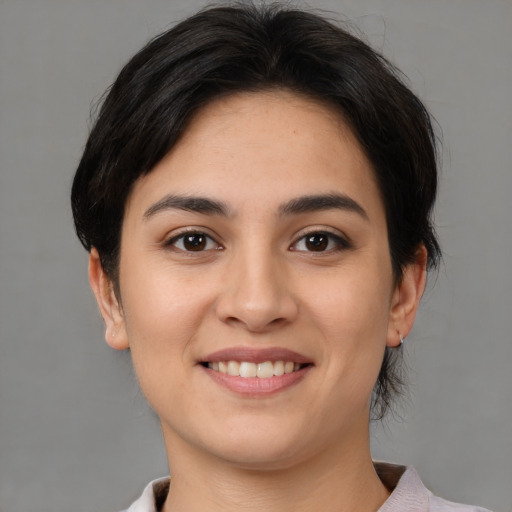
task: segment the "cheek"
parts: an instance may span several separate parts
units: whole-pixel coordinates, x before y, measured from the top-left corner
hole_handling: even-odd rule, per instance
[[[159,404],[167,404],[168,408],[180,410],[183,404],[178,399],[184,391],[183,387],[187,371],[192,365],[189,347],[194,338],[203,315],[202,302],[198,293],[183,292],[183,284],[164,276],[155,276],[146,271],[143,282],[136,279],[134,274],[124,282],[123,293],[123,308],[133,367],[142,392],[155,411],[159,412]]]
[[[207,280],[199,279],[188,272],[184,272],[165,262],[165,258],[158,257],[150,258],[143,255],[136,255],[124,261],[120,278],[122,299],[129,327],[135,329],[139,326],[146,326],[149,332],[154,330],[162,329],[169,334],[169,327],[184,328],[195,316],[200,315],[206,303],[211,300],[212,287]]]
[[[149,263],[140,259],[131,258],[124,261],[120,282],[125,323],[133,361],[137,372],[145,364],[153,364],[164,369],[165,365],[174,364],[186,357],[189,344],[206,314],[213,298],[212,287],[208,282],[195,280],[188,278],[167,265]]]
[[[374,337],[380,334],[385,338],[391,303],[391,294],[392,284],[391,273],[381,272],[377,265],[347,265],[347,267],[325,276],[321,280],[313,279],[308,284],[307,279],[303,284],[303,290],[301,294],[313,315],[330,333],[350,334],[350,338],[372,333]],[[307,290],[315,290],[312,294]]]
[[[364,265],[363,270],[358,266],[350,267],[325,281],[310,298],[309,303],[310,316],[316,329],[321,331],[324,360],[327,364],[326,378],[333,382],[332,389],[344,396],[335,398],[337,402],[351,401],[366,405],[378,375],[382,363],[386,342],[389,318],[391,289],[392,285],[391,273],[380,272],[378,265]]]

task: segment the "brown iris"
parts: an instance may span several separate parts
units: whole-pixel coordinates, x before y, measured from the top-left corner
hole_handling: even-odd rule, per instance
[[[318,252],[325,251],[328,246],[329,242],[329,236],[323,233],[317,233],[315,234],[309,235],[306,237],[305,244],[308,250]]]
[[[183,244],[184,248],[188,251],[201,251],[205,249],[207,242],[207,238],[204,234],[198,233],[190,233],[183,236]]]

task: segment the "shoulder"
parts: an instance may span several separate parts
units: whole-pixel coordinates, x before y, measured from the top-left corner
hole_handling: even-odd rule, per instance
[[[122,512],[159,512],[161,509],[164,503],[168,493],[170,484],[170,477],[154,480],[147,485],[142,494],[130,507]]]
[[[468,505],[461,504],[448,501],[436,496],[431,495],[429,512],[491,512],[486,509],[480,507]]]
[[[461,504],[448,501],[436,496],[425,487],[414,468],[384,463],[375,463],[375,468],[381,480],[391,492],[389,497],[379,510],[378,512],[490,512],[487,510],[479,507]]]
[[[389,497],[378,512],[491,512],[486,509],[480,507],[460,504],[448,501],[433,495],[423,484],[414,468],[384,463],[375,463],[376,470],[382,481],[391,492]],[[147,485],[142,494],[125,512],[157,512],[161,509],[169,491],[170,480],[168,477],[152,481]]]

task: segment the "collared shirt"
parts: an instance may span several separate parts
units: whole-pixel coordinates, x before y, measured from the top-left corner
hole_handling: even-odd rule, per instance
[[[378,512],[490,512],[485,509],[478,507],[454,503],[435,496],[424,486],[414,468],[384,463],[375,463],[375,467],[381,481],[392,492],[383,505],[379,508]],[[163,478],[152,482],[146,487],[141,497],[130,506],[125,512],[160,512],[169,491],[170,482],[169,478]]]

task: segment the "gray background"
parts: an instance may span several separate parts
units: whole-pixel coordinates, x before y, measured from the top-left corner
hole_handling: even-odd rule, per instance
[[[159,426],[137,388],[128,355],[113,352],[103,341],[102,324],[86,280],[86,255],[74,237],[68,198],[72,176],[87,135],[89,110],[123,64],[150,37],[203,4],[199,1],[127,0],[0,0],[0,512],[115,511],[127,505],[150,479],[167,473]],[[511,228],[512,154],[512,2],[503,0],[324,0],[309,4],[338,12],[366,33],[369,40],[403,69],[444,130],[443,172],[437,219],[446,260],[425,297],[418,322],[407,344],[412,394],[399,417],[373,429],[374,457],[415,465],[428,486],[448,499],[478,504],[500,511],[512,511],[512,364],[512,243]]]

